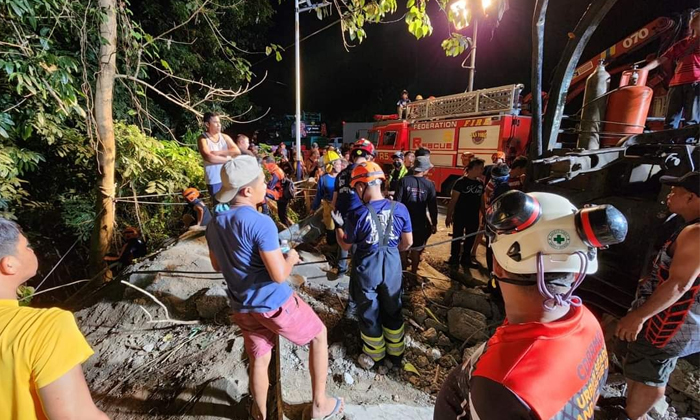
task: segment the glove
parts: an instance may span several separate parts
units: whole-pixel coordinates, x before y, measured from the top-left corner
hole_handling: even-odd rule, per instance
[[[335,210],[331,212],[331,217],[335,223],[336,227],[342,228],[344,224],[344,221],[340,212],[336,210]]]

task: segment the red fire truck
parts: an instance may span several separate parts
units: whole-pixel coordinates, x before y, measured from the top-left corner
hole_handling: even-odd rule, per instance
[[[519,98],[523,86],[518,84],[470,92],[413,102],[408,105],[408,119],[381,121],[376,123],[369,133],[370,141],[377,145],[377,161],[388,168],[392,161],[392,154],[396,151],[415,150],[423,146],[431,151],[431,160],[435,167],[428,175],[442,195],[449,194],[453,184],[463,173],[461,158],[462,153],[468,151],[490,163],[492,154],[497,151],[505,151],[508,162],[520,155],[525,154],[529,136],[531,120],[529,116],[521,116]]]

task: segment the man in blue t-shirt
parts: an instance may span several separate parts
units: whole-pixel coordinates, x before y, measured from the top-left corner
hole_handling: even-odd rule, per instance
[[[251,415],[257,419],[266,419],[266,406],[269,383],[268,368],[276,336],[280,335],[298,345],[310,344],[310,361],[312,374],[313,403],[311,409],[311,418],[321,418],[342,412],[344,403],[341,398],[329,398],[325,395],[328,363],[327,332],[321,320],[307,304],[297,296],[285,281],[299,260],[297,252],[291,249],[285,256],[280,249],[277,229],[272,219],[258,212],[255,207],[265,199],[266,187],[262,170],[253,156],[241,155],[224,164],[221,175],[222,187],[216,197],[219,202],[231,202],[230,209],[216,214],[207,227],[206,236],[213,268],[223,273],[227,284],[227,291],[234,314],[233,319],[243,332],[244,342],[250,361],[250,386],[254,402]]]
[[[410,215],[403,204],[388,200],[383,197],[381,188],[385,175],[380,166],[372,162],[367,162],[355,167],[352,172],[351,186],[365,205],[360,207],[348,215],[347,226],[343,229],[344,221],[338,211],[334,212],[338,244],[347,251],[353,244],[356,248],[353,257],[353,267],[350,283],[350,294],[357,306],[363,349],[358,361],[364,368],[370,368],[377,362],[381,361],[387,354],[394,359],[400,359],[404,351],[404,325],[401,310],[402,270],[399,251],[406,251],[412,244],[412,229]]]

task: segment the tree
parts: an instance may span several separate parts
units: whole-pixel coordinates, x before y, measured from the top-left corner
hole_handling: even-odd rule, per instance
[[[6,0],[0,7],[0,70],[4,73],[0,81],[0,158],[0,211],[8,212],[11,205],[27,198],[20,176],[36,167],[43,157],[22,147],[24,141],[58,143],[66,130],[78,130],[91,139],[96,152],[97,171],[96,212],[90,259],[93,272],[100,271],[103,257],[108,248],[114,227],[115,163],[118,151],[115,145],[114,130],[115,100],[120,119],[138,123],[145,131],[152,132],[155,125],[175,139],[168,120],[162,121],[164,110],[183,109],[197,118],[207,109],[218,104],[220,108],[240,109],[240,104],[232,105],[256,84],[246,56],[277,51],[277,45],[263,49],[259,41],[238,44],[227,37],[237,35],[233,29],[222,29],[220,18],[228,18],[233,28],[238,21],[263,22],[272,14],[267,0],[253,0],[246,2],[198,0],[155,1],[137,11],[147,27],[162,30],[159,35],[150,35],[140,24],[127,1],[99,0],[97,6],[89,0]],[[252,108],[249,104],[245,110],[225,119],[247,118]],[[224,57],[212,65],[205,60],[216,56]],[[257,45],[261,51],[246,50],[247,45]],[[207,43],[205,47],[189,47],[199,42]],[[165,5],[171,5],[167,13],[161,13]],[[186,55],[189,48],[199,53]],[[166,58],[176,60],[172,67]],[[258,16],[248,16],[255,10]],[[264,76],[255,81],[260,84]]]
[[[409,32],[419,39],[432,35],[433,31],[432,21],[427,8],[431,1],[437,4],[440,12],[454,31],[442,42],[442,46],[448,56],[457,57],[469,49],[472,43],[471,38],[464,35],[460,32],[469,26],[473,19],[489,19],[497,26],[508,7],[508,0],[407,0],[404,18]],[[367,36],[363,26],[368,23],[379,23],[389,15],[395,13],[398,7],[397,0],[333,0],[333,4],[341,19],[341,28],[343,35],[347,34],[351,42],[357,41],[361,43]],[[348,45],[344,36],[344,42]]]

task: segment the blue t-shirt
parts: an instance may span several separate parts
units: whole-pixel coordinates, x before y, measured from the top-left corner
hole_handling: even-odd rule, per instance
[[[292,290],[287,283],[277,283],[272,280],[260,256],[261,251],[270,252],[280,248],[277,229],[272,219],[249,206],[233,206],[230,210],[216,214],[207,227],[206,236],[209,248],[217,260],[227,283],[227,291],[232,309],[238,312],[268,312],[277,309],[292,296]]]
[[[357,250],[366,252],[376,250],[378,246],[378,233],[371,216],[370,211],[366,206],[361,206],[353,212],[349,214],[345,234],[345,243],[357,244]],[[412,228],[410,216],[406,207],[401,203],[396,203],[393,216],[393,226],[388,243],[388,247],[397,247],[400,240],[401,233],[406,232],[412,232]],[[371,201],[369,204],[376,210],[379,219],[385,227],[390,212],[391,201],[386,199]]]
[[[332,201],[334,191],[335,191],[336,178],[328,174],[324,174],[319,180],[316,194],[312,208],[314,210],[318,209],[320,205],[322,200]]]
[[[344,219],[347,218],[349,213],[361,207],[362,203],[356,193],[354,189],[350,187],[350,184],[352,171],[356,165],[351,163],[346,169],[342,170],[336,178],[335,186],[335,190],[338,194],[335,208],[340,212]]]

